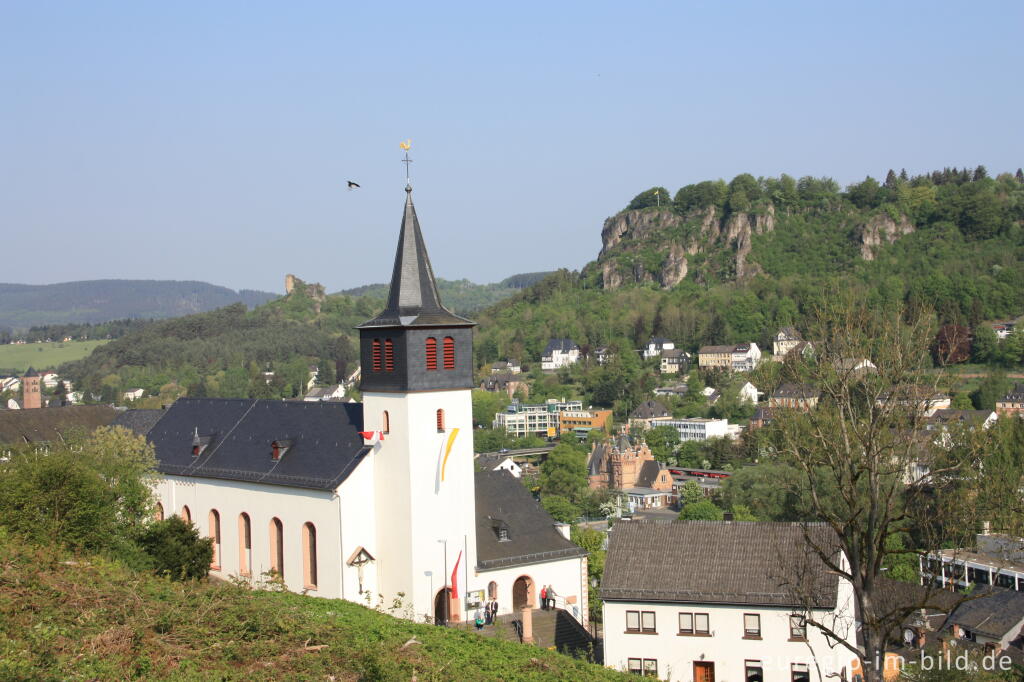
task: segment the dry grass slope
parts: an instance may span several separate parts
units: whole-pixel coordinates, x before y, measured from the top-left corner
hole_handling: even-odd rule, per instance
[[[96,558],[77,558],[28,547],[5,536],[0,530],[0,680],[132,679],[188,680],[201,679],[279,680],[284,679],[357,680],[601,680],[626,679],[622,674],[551,652],[464,632],[411,623],[355,604],[279,592],[255,591],[233,584],[178,583],[131,572],[119,564]]]

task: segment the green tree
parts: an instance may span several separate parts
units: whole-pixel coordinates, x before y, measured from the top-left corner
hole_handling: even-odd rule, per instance
[[[659,206],[668,207],[672,205],[672,199],[670,193],[663,187],[653,187],[637,195],[629,204],[627,210],[635,210]]]
[[[980,383],[977,389],[971,393],[971,399],[974,405],[975,409],[984,410],[994,410],[996,401],[1002,398],[1010,389],[1011,385],[1004,372],[1000,371],[995,371],[988,374]]]
[[[674,459],[674,451],[680,442],[679,432],[673,427],[667,426],[657,426],[643,433],[645,441],[655,458],[660,461],[666,462]]]
[[[151,523],[144,531],[139,539],[139,544],[152,559],[154,572],[177,580],[199,579],[207,576],[213,556],[213,538],[201,538],[197,527],[175,515],[163,520]]]
[[[697,502],[685,505],[679,515],[679,519],[691,521],[719,521],[723,519],[723,511],[711,501],[707,500]]]
[[[586,467],[586,455],[580,450],[567,444],[561,443],[551,450],[546,459],[540,467],[540,481],[541,491],[546,495],[555,495],[564,497],[573,502],[578,501],[588,488],[588,479]]]
[[[691,479],[686,481],[683,485],[680,491],[680,506],[685,507],[705,500],[705,496],[703,490],[697,481]]]
[[[989,325],[982,324],[975,327],[972,334],[971,351],[973,362],[984,364],[993,361],[996,357],[998,349],[998,338],[995,332]]]
[[[66,434],[64,442],[52,443],[47,451],[28,446],[13,448],[9,457],[0,461],[0,524],[35,544],[61,546],[76,550],[101,552],[127,559],[134,556],[134,543],[151,513],[151,492],[155,463],[152,447],[145,439],[119,427],[103,427],[90,434]]]
[[[541,499],[541,504],[546,511],[557,521],[565,523],[574,523],[580,516],[580,508],[565,496],[559,495],[546,495]]]
[[[744,505],[736,505],[732,507],[733,521],[754,522],[759,520],[753,512],[749,508]]]
[[[496,413],[503,411],[509,403],[506,393],[494,393],[474,388],[471,393],[472,397],[472,410],[474,426],[489,428],[493,422]]]

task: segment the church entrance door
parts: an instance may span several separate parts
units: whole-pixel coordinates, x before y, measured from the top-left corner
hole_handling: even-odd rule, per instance
[[[451,615],[448,610],[450,602],[451,591],[450,588],[444,588],[437,593],[434,602],[434,609],[435,625],[446,625],[449,620],[451,620]]]
[[[534,584],[532,579],[528,576],[520,576],[513,584],[513,608],[516,612],[525,607],[535,608],[534,595]]]

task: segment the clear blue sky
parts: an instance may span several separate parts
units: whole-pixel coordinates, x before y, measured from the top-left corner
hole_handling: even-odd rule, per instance
[[[435,270],[440,277],[488,282],[521,272],[580,266],[597,255],[602,222],[645,188],[659,183],[674,191],[684,184],[747,172],[757,175],[830,175],[843,185],[902,166],[912,173],[982,163],[993,173],[1024,166],[1022,47],[1024,2],[579,3],[41,2],[0,2],[0,208],[2,281],[36,283],[101,278],[197,279],[228,286],[280,291],[287,271],[336,289],[388,279],[404,197],[399,141],[412,138],[414,195]],[[345,191],[347,178],[361,183],[361,191]]]

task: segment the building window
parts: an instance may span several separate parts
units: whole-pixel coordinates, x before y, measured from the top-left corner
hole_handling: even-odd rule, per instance
[[[445,429],[445,417],[443,408],[436,411],[436,423],[438,432],[443,432]]]
[[[642,675],[643,670],[641,658],[628,658],[627,669],[630,674]]]
[[[191,524],[192,520],[191,513],[189,507],[186,505],[182,507],[181,517],[186,523]]]
[[[807,637],[806,624],[806,619],[801,615],[795,614],[789,616],[790,639],[796,641],[806,641]]]
[[[646,657],[643,661],[643,676],[649,676],[656,677],[658,676],[657,667],[657,659],[647,659]]]
[[[382,417],[382,430],[381,428],[383,434],[389,434],[390,430],[390,425],[389,412],[384,410]]]
[[[372,350],[372,370],[378,372],[382,370],[382,343],[380,339],[373,339],[371,344]]]
[[[437,370],[437,340],[433,337],[428,337],[425,342],[426,360],[426,370]]]
[[[656,633],[656,623],[655,612],[651,611],[626,611],[627,621],[627,632],[631,632]]]
[[[679,635],[700,635],[709,636],[709,615],[706,613],[693,613],[681,612],[679,615]]]
[[[312,523],[306,522],[303,527],[302,543],[303,547],[304,579],[304,585],[306,589],[317,589],[317,559],[316,530]]]
[[[239,571],[242,576],[250,576],[252,563],[251,558],[252,543],[251,540],[251,522],[249,516],[245,513],[241,513],[238,521],[239,531]]]
[[[451,337],[445,337],[443,341],[443,366],[445,370],[455,370],[455,340]]]
[[[208,519],[209,531],[209,536],[212,540],[213,553],[210,566],[211,570],[220,570],[221,542],[220,518],[218,510],[212,509],[209,513]]]
[[[392,339],[389,338],[384,340],[384,367],[385,371],[390,372],[394,371],[394,345]]]
[[[270,521],[270,558],[271,570],[278,578],[283,578],[284,551],[283,542],[284,538],[282,521],[275,517]]]
[[[491,581],[488,585],[488,599],[493,600],[497,600],[497,585],[495,581]]]
[[[763,667],[762,662],[760,661],[747,660],[745,663],[745,682],[764,682]]]
[[[744,615],[744,638],[761,639],[760,620],[760,616],[757,614],[752,614],[748,613]]]
[[[159,502],[157,502],[154,511],[154,516],[156,521],[164,521],[164,510],[162,504]]]
[[[808,664],[794,663],[791,667],[792,671],[791,676],[792,682],[810,682],[810,674]]]
[[[507,528],[498,528],[498,542],[508,542],[510,539],[509,532]]]

